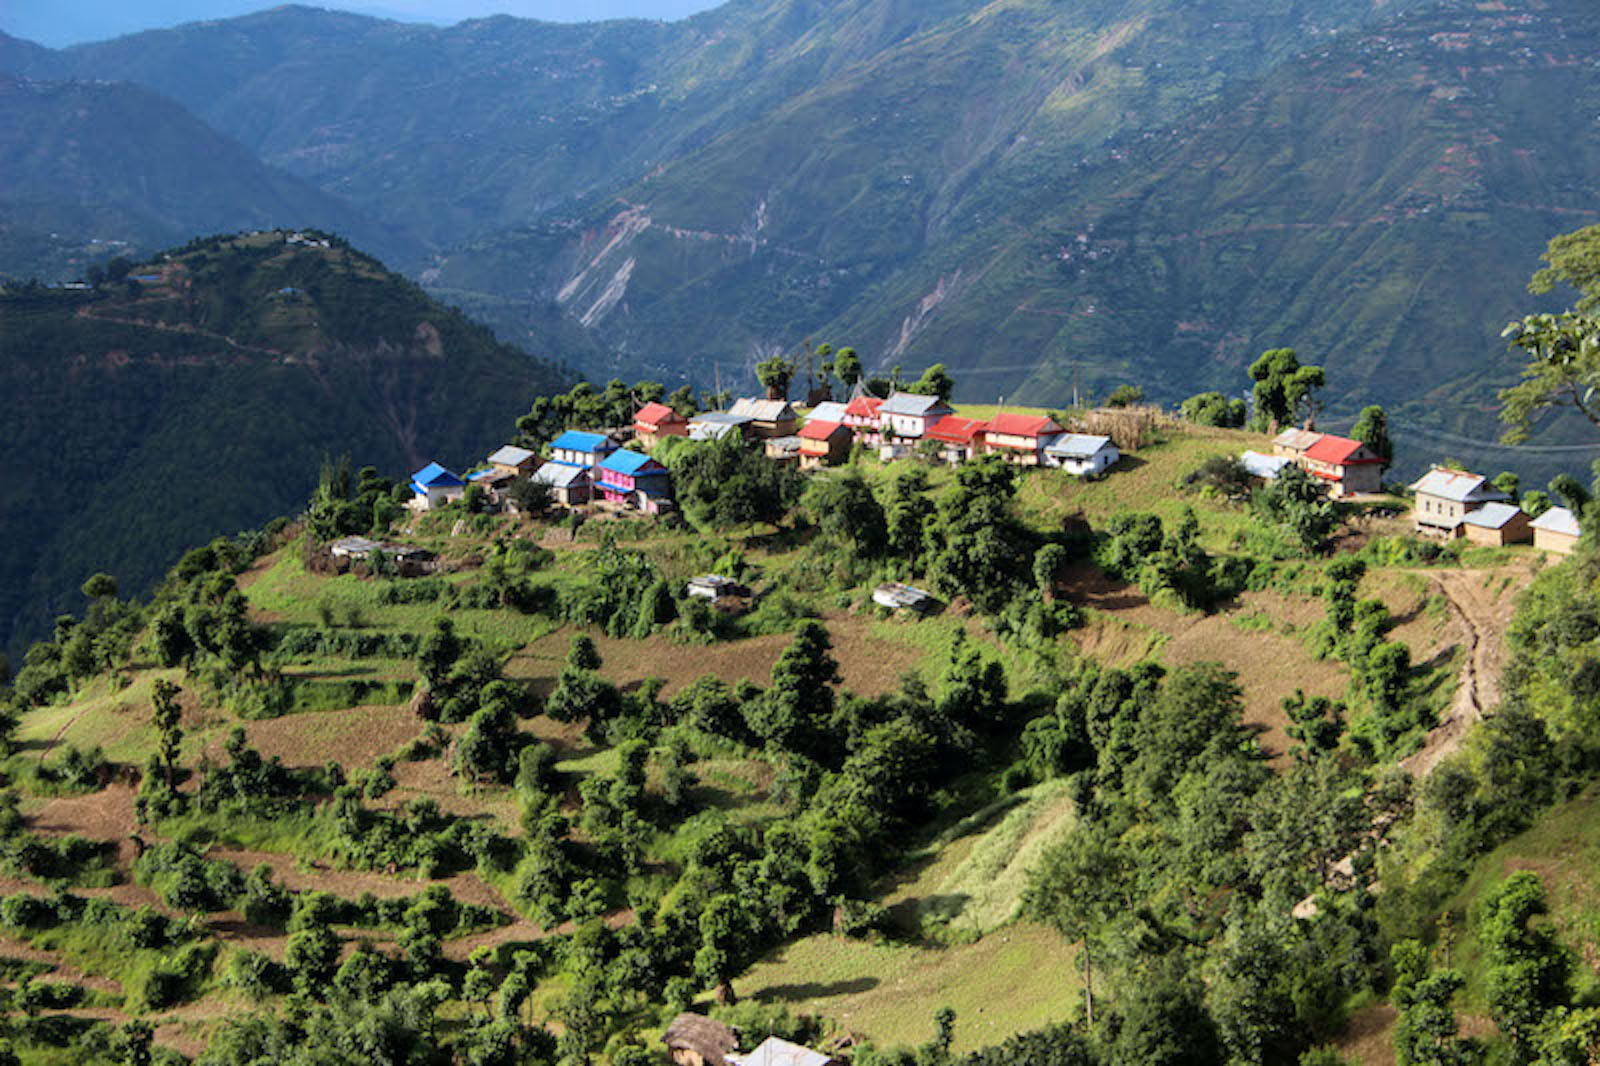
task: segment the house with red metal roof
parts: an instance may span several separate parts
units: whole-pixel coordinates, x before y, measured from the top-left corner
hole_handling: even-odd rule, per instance
[[[1329,483],[1331,497],[1340,497],[1353,494],[1382,492],[1381,479],[1384,459],[1362,442],[1325,433],[1306,449],[1300,462],[1310,474]]]
[[[977,455],[989,423],[983,419],[966,418],[955,415],[947,415],[931,426],[924,435],[924,439],[937,442],[940,446],[940,457],[951,465],[957,465]]]
[[[800,469],[814,469],[819,467],[836,465],[848,458],[852,440],[851,430],[840,422],[811,419],[798,432]]]
[[[1041,463],[1041,452],[1047,439],[1065,432],[1055,420],[1047,416],[1002,412],[990,419],[983,435],[983,452],[990,454],[1002,454],[1009,463],[1035,466]]]
[[[689,420],[669,406],[658,402],[652,402],[641,407],[634,417],[633,427],[636,438],[647,448],[653,447],[665,436],[685,437],[689,435]]]
[[[884,400],[866,392],[858,385],[851,399],[845,406],[842,423],[850,428],[857,442],[869,445],[874,445],[880,442],[880,417],[879,412]]]

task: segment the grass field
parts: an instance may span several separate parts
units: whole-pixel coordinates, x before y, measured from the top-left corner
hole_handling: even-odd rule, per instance
[[[1073,1016],[1081,999],[1081,983],[1075,964],[1076,952],[1053,931],[1033,923],[1008,926],[974,943],[949,947],[927,947],[896,943],[875,943],[823,934],[806,938],[766,957],[734,986],[742,997],[787,1005],[791,1011],[816,1014],[881,1046],[926,1042],[933,1034],[932,1013],[946,1005],[958,1012],[954,1046],[959,1052],[993,1044],[1014,1034]]]

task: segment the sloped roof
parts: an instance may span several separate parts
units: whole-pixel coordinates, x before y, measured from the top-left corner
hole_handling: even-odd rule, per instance
[[[662,1040],[669,1050],[688,1050],[699,1054],[709,1066],[723,1066],[727,1053],[737,1050],[737,1039],[732,1029],[723,1023],[696,1013],[686,1012],[677,1016],[663,1033]]]
[[[634,417],[635,424],[659,425],[668,422],[683,421],[682,417],[670,406],[657,402],[652,402],[641,407]]]
[[[862,393],[851,398],[845,409],[846,413],[852,417],[871,418],[876,416],[885,401],[880,398]]]
[[[1500,529],[1521,513],[1521,508],[1505,503],[1487,503],[1482,507],[1466,514],[1463,520],[1466,524],[1489,529]]]
[[[832,1061],[827,1055],[776,1037],[768,1037],[752,1052],[742,1055],[727,1055],[726,1061],[737,1066],[827,1066]]]
[[[879,416],[894,414],[904,416],[929,417],[935,414],[947,414],[952,413],[950,408],[936,396],[931,396],[902,392],[896,392],[878,408]]]
[[[610,454],[600,465],[600,469],[624,475],[633,476],[643,473],[665,471],[663,466],[647,454],[627,449],[622,449]]]
[[[754,420],[751,416],[730,411],[710,411],[695,415],[690,424],[737,426],[746,424]]]
[[[489,456],[489,462],[497,465],[518,466],[530,459],[535,457],[536,453],[531,450],[510,445],[505,445]]]
[[[462,486],[466,483],[462,478],[436,462],[431,462],[412,476],[412,481],[416,484],[427,487],[445,487]]]
[[[1329,434],[1323,434],[1305,452],[1306,459],[1338,465],[1381,463],[1383,459],[1370,451],[1362,442]]]
[[[794,408],[786,401],[749,398],[741,398],[734,403],[730,409],[730,413],[745,416],[755,421],[776,422],[797,418]]]
[[[1062,432],[1062,427],[1048,416],[1000,412],[989,421],[988,432],[1013,436],[1037,437],[1049,434]]]
[[[1440,467],[1436,467],[1410,487],[1415,494],[1424,494],[1458,502],[1481,502],[1510,500],[1509,496],[1497,489],[1484,477],[1464,471]]]
[[[1045,443],[1045,449],[1049,454],[1072,458],[1091,458],[1112,444],[1110,438],[1106,436],[1064,433]]]
[[[557,463],[547,463],[538,469],[530,478],[534,482],[556,488],[567,488],[589,483],[591,479],[587,469],[581,466]]]
[[[847,428],[838,422],[813,420],[807,422],[798,433],[798,437],[805,440],[825,441],[830,439],[834,434]]]
[[[551,448],[590,453],[616,447],[615,442],[603,434],[568,429],[552,441]]]
[[[1240,456],[1240,463],[1250,476],[1269,480],[1277,477],[1285,466],[1292,465],[1294,460],[1286,456],[1272,456],[1246,449]]]
[[[1563,507],[1554,507],[1544,513],[1531,523],[1532,528],[1576,537],[1581,535],[1581,529],[1577,518],[1570,509]]]
[[[847,412],[846,405],[835,401],[828,401],[819,404],[810,411],[808,415],[809,420],[838,423],[842,422]]]
[[[925,438],[953,444],[970,444],[988,428],[989,424],[986,420],[960,417],[952,414],[946,416],[929,426],[925,434]]]
[[[1273,441],[1274,445],[1285,447],[1300,451],[1305,451],[1315,444],[1322,435],[1314,431],[1297,428],[1291,428],[1280,433]]]

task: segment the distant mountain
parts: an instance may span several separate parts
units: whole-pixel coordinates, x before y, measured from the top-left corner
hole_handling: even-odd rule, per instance
[[[288,225],[335,230],[391,256],[414,254],[416,245],[365,219],[353,206],[294,177],[264,165],[248,149],[218,133],[173,102],[142,87],[125,83],[31,81],[0,75],[0,218],[24,232],[116,241],[150,250],[184,240],[196,234]],[[0,273],[26,277],[41,267],[39,261],[0,259]]]
[[[0,424],[6,425],[7,491],[0,499],[0,543],[11,549],[0,553],[0,648],[43,633],[53,613],[78,606],[75,589],[90,572],[109,570],[130,590],[147,587],[182,548],[298,510],[312,489],[322,458],[344,454],[400,478],[432,458],[463,467],[499,443],[534,396],[567,386],[570,374],[546,359],[531,359],[341,241],[272,232],[254,236],[205,239],[134,267],[129,278],[91,292],[16,286],[0,294]]]

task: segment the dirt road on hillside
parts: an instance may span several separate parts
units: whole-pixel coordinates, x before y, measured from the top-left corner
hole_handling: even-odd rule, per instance
[[[1506,658],[1505,634],[1515,611],[1517,595],[1532,580],[1534,572],[1526,568],[1487,570],[1439,570],[1415,571],[1429,580],[1431,592],[1443,598],[1451,620],[1449,642],[1435,651],[1434,655],[1458,646],[1464,654],[1455,697],[1439,724],[1429,733],[1423,748],[1400,763],[1417,779],[1427,775],[1445,758],[1456,751],[1472,725],[1500,701],[1500,677]]]

